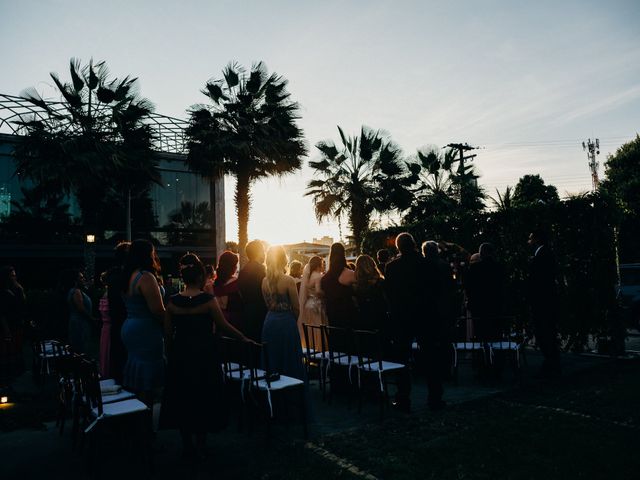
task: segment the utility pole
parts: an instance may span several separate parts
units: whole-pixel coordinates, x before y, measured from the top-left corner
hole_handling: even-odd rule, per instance
[[[589,138],[585,144],[584,140],[582,143],[583,151],[587,152],[588,161],[588,165],[591,173],[592,181],[592,189],[594,192],[598,189],[599,183],[599,178],[598,173],[599,163],[596,159],[596,156],[600,154],[599,147],[599,139],[596,138],[594,142]]]
[[[477,149],[477,147],[473,147],[466,143],[451,143],[445,146],[458,151],[459,155],[458,174],[461,178],[464,178],[465,170],[465,160],[471,160],[477,156],[476,154],[470,155],[465,156],[465,152]],[[466,192],[465,185],[460,185],[460,204],[464,206],[466,205]]]

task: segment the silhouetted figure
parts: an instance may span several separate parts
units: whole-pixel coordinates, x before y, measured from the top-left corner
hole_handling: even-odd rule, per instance
[[[353,286],[356,280],[355,271],[349,268],[346,260],[345,249],[341,243],[335,243],[330,247],[329,266],[328,270],[321,280],[321,289],[324,294],[328,324],[335,327],[350,328],[353,326],[353,322],[357,320],[357,311],[355,306]]]
[[[239,330],[244,331],[243,318],[242,314],[243,310],[242,298],[239,287],[238,278],[238,270],[239,256],[231,251],[224,251],[219,257],[216,269],[216,277],[213,284],[214,290],[214,294],[225,317],[229,323]]]
[[[503,327],[500,317],[503,312],[503,302],[505,275],[503,266],[495,259],[495,247],[489,243],[483,243],[479,250],[479,260],[471,263],[465,277],[465,289],[467,297],[467,306],[473,317],[475,336],[479,339],[485,341],[499,340]]]
[[[434,241],[426,241],[422,247],[426,268],[425,275],[428,289],[426,309],[423,321],[419,326],[417,335],[423,358],[427,380],[428,392],[428,406],[432,409],[440,409],[445,405],[442,399],[443,391],[443,383],[449,364],[450,327],[455,323],[455,283],[451,268],[447,262],[440,258],[438,244]]]
[[[391,257],[389,250],[385,248],[386,249],[381,249],[377,251],[376,256],[379,270],[381,271],[383,275],[385,274],[386,266],[389,261],[390,261]]]
[[[387,264],[385,283],[390,308],[391,320],[391,333],[395,360],[408,366],[411,357],[413,340],[419,332],[423,332],[427,315],[426,311],[427,307],[432,305],[429,299],[434,292],[430,287],[435,275],[427,270],[426,263],[418,251],[413,237],[408,233],[400,233],[396,239],[396,246],[400,253],[396,258]],[[398,390],[395,403],[396,408],[405,411],[410,411],[410,401],[411,381],[409,371],[405,369],[406,373],[398,379]]]
[[[16,373],[22,368],[24,361],[22,352],[24,332],[23,318],[25,299],[24,289],[18,281],[15,269],[11,266],[2,266],[0,272],[0,376],[6,373]]]
[[[196,254],[187,254],[180,259],[180,273],[186,289],[168,298],[166,318],[166,349],[168,353],[167,378],[160,415],[160,428],[179,429],[182,436],[184,455],[189,458],[205,455],[206,433],[219,431],[227,422],[228,412],[224,401],[223,382],[223,373],[218,355],[215,334],[218,330],[224,330],[224,334],[247,342],[246,337],[227,322],[218,305],[214,296],[202,290],[205,280],[205,268]],[[195,435],[196,444],[192,443]]]
[[[560,360],[557,339],[557,288],[556,283],[557,267],[555,258],[548,241],[547,233],[541,228],[530,233],[528,244],[535,250],[530,262],[528,284],[528,294],[536,340],[544,359],[541,371],[541,375],[546,377],[555,375],[560,373]]]
[[[109,369],[110,377],[115,379],[117,384],[122,384],[124,367],[127,359],[127,351],[122,340],[121,334],[122,326],[126,320],[127,314],[126,308],[122,294],[128,279],[124,278],[123,270],[129,251],[131,244],[130,242],[120,242],[115,248],[115,266],[108,271],[107,275],[111,283],[106,294],[108,310],[110,321],[109,364]]]
[[[369,255],[360,255],[356,260],[356,271],[355,296],[359,314],[356,328],[366,330],[377,330],[381,332],[383,337],[387,337],[389,328],[388,305],[384,289],[384,279],[374,260]]]
[[[267,312],[267,309],[262,292],[262,281],[266,275],[264,246],[258,239],[248,243],[245,249],[245,253],[248,259],[247,263],[240,271],[238,277],[238,285],[243,304],[243,323],[245,335],[256,342],[260,342],[264,320]]]

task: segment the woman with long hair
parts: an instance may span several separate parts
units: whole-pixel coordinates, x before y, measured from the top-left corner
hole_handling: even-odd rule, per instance
[[[301,337],[304,343],[304,335],[303,324],[306,324],[318,326],[327,324],[326,315],[322,298],[322,292],[320,284],[323,272],[323,260],[318,256],[314,256],[304,268],[302,275],[302,279],[299,294],[300,314],[298,322]]]
[[[69,344],[76,353],[88,353],[89,342],[93,324],[97,323],[97,319],[93,316],[92,310],[93,306],[91,299],[85,292],[86,284],[84,276],[79,270],[74,269],[70,269],[62,273],[62,283],[66,293],[66,298],[69,314],[68,338]]]
[[[355,290],[355,295],[359,313],[358,320],[356,327],[360,329],[386,331],[388,323],[388,307],[384,291],[384,278],[373,259],[367,255],[360,255],[356,260],[356,268],[355,273],[356,277]]]
[[[185,457],[192,458],[204,455],[206,434],[217,431],[226,425],[227,417],[223,399],[223,373],[217,351],[215,335],[218,330],[223,330],[225,334],[241,340],[248,341],[246,337],[227,322],[214,296],[203,290],[206,275],[204,266],[196,254],[185,254],[179,262],[180,274],[185,286],[184,290],[170,297],[167,304],[165,330],[168,355],[167,382],[164,392],[160,417],[160,428],[177,429],[181,432]]]
[[[351,327],[356,318],[357,313],[353,296],[354,295],[353,286],[356,280],[355,272],[347,267],[346,255],[344,246],[340,243],[335,243],[331,245],[329,260],[329,267],[327,273],[323,276],[320,284],[325,297],[326,312],[329,325],[339,327]]]
[[[242,318],[242,300],[239,289],[238,276],[238,255],[230,251],[225,251],[219,256],[216,272],[216,277],[213,283],[214,293],[225,317],[227,321],[237,328],[243,331]]]
[[[262,341],[267,344],[268,361],[271,370],[293,378],[304,379],[305,375],[301,342],[297,326],[297,319],[299,315],[299,299],[294,279],[285,273],[288,261],[284,248],[280,246],[274,246],[269,248],[266,259],[266,276],[262,282],[262,291],[268,311],[265,320],[262,333]]]
[[[128,353],[128,357],[124,368],[123,377],[123,385],[133,391],[148,405],[152,407],[154,392],[164,385],[163,330],[165,310],[160,287],[156,276],[160,270],[159,261],[153,244],[146,240],[134,240],[131,245],[123,271],[125,281],[123,290],[127,316],[121,330],[121,336]]]

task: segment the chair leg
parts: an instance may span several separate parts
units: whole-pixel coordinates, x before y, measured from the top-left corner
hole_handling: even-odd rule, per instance
[[[305,390],[304,384],[300,389],[301,395],[300,394],[301,407],[301,411],[303,427],[303,431],[304,439],[308,441],[308,429],[307,414],[307,410]]]

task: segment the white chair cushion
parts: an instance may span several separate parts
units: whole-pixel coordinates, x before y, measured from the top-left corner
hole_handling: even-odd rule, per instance
[[[457,342],[459,343],[454,343],[453,345],[456,350],[483,350],[484,346],[482,342]]]
[[[148,407],[142,402],[136,399],[131,399],[118,402],[103,404],[103,416],[105,417],[126,415],[143,411],[148,410]],[[93,415],[97,417],[98,415],[98,410],[96,406],[92,411]]]
[[[103,404],[111,403],[130,399],[135,398],[135,394],[132,393],[125,390],[121,390],[120,392],[112,394],[102,394],[102,400]]]
[[[267,380],[258,380],[257,385],[258,389],[263,390],[269,389],[272,391],[278,390],[282,390],[288,388],[299,386],[304,384],[304,381],[291,377],[281,375],[279,379],[275,381],[270,382],[270,388],[268,388]]]
[[[363,371],[377,371],[379,370],[383,372],[386,371],[396,370],[400,369],[405,368],[406,365],[387,361],[382,361],[382,368],[380,369],[380,365],[377,361],[370,364],[365,363],[362,368]]]
[[[227,378],[234,379],[232,380],[250,379],[250,370],[245,368],[242,372],[242,378],[240,370],[233,370],[226,373]],[[264,371],[260,369],[256,369],[256,375],[261,376],[265,375]]]
[[[335,353],[333,358],[332,363],[345,366],[356,365],[358,364],[358,360],[357,356],[353,355],[350,357],[345,354],[339,353]]]
[[[497,350],[517,350],[520,348],[520,344],[516,342],[510,341],[504,341],[500,342],[491,342],[490,345],[492,349]]]
[[[110,387],[116,385],[115,379],[102,379],[104,380],[100,380],[99,384],[101,389],[104,387]]]

